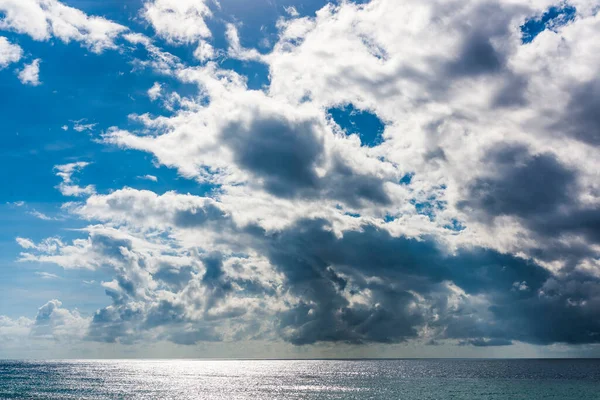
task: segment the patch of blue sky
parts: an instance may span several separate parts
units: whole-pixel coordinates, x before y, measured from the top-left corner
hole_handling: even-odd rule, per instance
[[[384,217],[384,221],[387,223],[388,223],[392,222],[396,220],[396,217],[388,214]]]
[[[383,142],[383,133],[385,129],[384,123],[374,114],[368,111],[355,108],[353,104],[342,107],[334,108],[328,110],[329,114],[336,123],[341,128],[349,135],[355,134],[359,136],[363,146],[370,147],[375,147]]]
[[[413,173],[408,173],[403,176],[399,182],[402,185],[410,185],[412,182],[414,175]]]
[[[361,216],[361,214],[357,213],[346,212],[345,215],[348,216],[349,216],[353,218],[360,218]]]
[[[94,271],[77,269],[73,270],[65,270],[60,267],[46,264],[40,265],[33,263],[15,263],[11,265],[4,265],[3,270],[0,274],[0,292],[0,315],[5,315],[12,318],[17,318],[24,316],[34,319],[37,308],[43,305],[50,299],[60,299],[64,306],[73,309],[78,309],[83,315],[91,315],[96,310],[108,305],[111,301],[106,297],[105,289],[101,286],[101,282],[111,280],[112,274],[107,270]]]
[[[459,221],[455,219],[452,219],[450,223],[444,226],[444,228],[452,231],[459,232],[460,232],[466,229],[466,226]]]
[[[576,8],[565,3],[561,5],[551,7],[540,16],[528,19],[521,27],[522,39],[523,44],[531,43],[540,33],[548,29],[553,30],[559,27],[567,24],[575,19],[576,15]]]
[[[424,215],[428,217],[432,221],[434,220],[438,211],[443,211],[447,206],[447,202],[438,200],[434,197],[430,197],[425,201],[418,201],[413,198],[410,202],[415,208],[415,209],[419,215]]]

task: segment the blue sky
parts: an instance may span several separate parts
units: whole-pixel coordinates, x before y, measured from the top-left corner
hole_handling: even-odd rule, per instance
[[[439,2],[265,0],[251,3],[237,0],[25,1],[0,0],[0,95],[1,130],[0,163],[0,332],[0,357],[58,357],[112,355],[243,356],[248,344],[271,346],[286,357],[357,354],[369,356],[561,356],[598,353],[600,305],[598,122],[593,105],[600,104],[596,50],[600,21],[593,1],[466,1],[449,9]]]

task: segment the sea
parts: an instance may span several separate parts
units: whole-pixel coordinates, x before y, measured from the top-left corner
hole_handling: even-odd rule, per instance
[[[581,359],[559,360],[484,360],[429,359],[425,360],[199,360],[195,361],[167,360],[57,361],[0,361],[0,399],[234,399],[459,399],[536,399],[587,400],[600,399],[600,360]]]

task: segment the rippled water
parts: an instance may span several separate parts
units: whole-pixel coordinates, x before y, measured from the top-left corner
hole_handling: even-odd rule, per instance
[[[99,361],[31,362],[12,361],[0,362],[0,399],[277,399],[529,399],[600,399],[600,360],[403,360],[333,361],[313,360],[309,361]]]

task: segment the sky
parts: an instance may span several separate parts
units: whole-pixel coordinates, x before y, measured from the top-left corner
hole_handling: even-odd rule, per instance
[[[369,1],[283,0],[0,0],[0,358],[127,358],[562,357],[600,356],[600,3],[590,0],[373,0]]]

